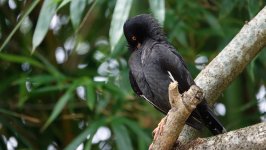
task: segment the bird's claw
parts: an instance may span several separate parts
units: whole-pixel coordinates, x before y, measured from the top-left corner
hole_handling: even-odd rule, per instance
[[[161,136],[161,134],[163,131],[163,127],[165,123],[166,119],[164,118],[159,122],[158,126],[153,130],[154,141],[155,140],[157,139],[160,134]]]
[[[160,136],[163,131],[163,127],[166,121],[166,117],[164,117],[159,123],[157,127],[153,130],[153,132],[154,142],[159,136],[159,134]],[[150,147],[149,145],[149,150],[152,150],[153,148],[153,143],[151,143]]]

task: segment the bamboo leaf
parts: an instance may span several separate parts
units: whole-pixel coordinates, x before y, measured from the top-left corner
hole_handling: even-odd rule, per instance
[[[9,121],[11,120],[6,120],[4,116],[1,113],[0,118],[0,122],[2,126],[8,129],[8,132],[11,132],[11,134],[16,135],[16,139],[22,142],[19,144],[24,144],[22,145],[26,144],[24,145],[29,149],[34,149],[33,145],[30,140],[26,138],[25,134],[24,134],[18,130],[19,129],[13,127],[14,125],[14,121],[13,123]],[[0,149],[2,150],[1,147],[5,147],[4,150],[7,150],[7,143],[5,140],[4,144],[5,144],[4,146],[0,146]],[[2,135],[1,140],[3,137]],[[1,145],[1,141],[0,143]]]
[[[93,136],[99,127],[103,125],[105,121],[103,120],[105,119],[101,119],[99,120],[94,122],[88,127],[80,134],[68,145],[67,146],[65,149],[66,150],[73,150],[77,148],[83,141],[85,141],[88,136],[91,137],[88,140],[88,142],[91,142],[93,137]]]
[[[63,88],[61,84],[58,85],[56,85],[46,86],[41,88],[35,89],[36,90],[32,91],[32,94],[38,94],[50,92],[64,90],[62,89],[66,89],[70,86],[68,84],[63,86]]]
[[[63,7],[67,4],[71,2],[71,0],[63,0],[60,4],[58,8],[56,9],[58,10]]]
[[[132,144],[126,127],[122,124],[116,121],[113,121],[111,125],[114,133],[116,145],[117,145],[118,150],[133,150]]]
[[[219,15],[221,16],[219,17],[225,17],[229,15],[232,11],[236,5],[238,0],[223,0],[222,2],[221,0],[220,10],[221,10]]]
[[[260,2],[252,0],[248,0],[247,3],[248,1],[248,9],[250,17],[251,19],[253,17],[259,12],[260,8]]]
[[[225,36],[223,30],[223,29],[219,22],[217,18],[215,17],[210,13],[206,11],[205,12],[205,16],[206,20],[209,24],[214,30],[215,32],[221,36]]]
[[[164,24],[165,16],[165,1],[163,0],[149,0],[150,7],[152,12],[153,13],[155,18],[159,21],[159,22],[162,26]]]
[[[66,104],[73,96],[73,92],[75,89],[77,85],[77,83],[73,83],[72,85],[66,92],[58,101],[55,106],[51,114],[46,122],[42,128],[41,131],[44,131],[56,118],[61,112]]]
[[[0,54],[0,59],[11,62],[20,63],[24,63],[26,62],[32,65],[40,68],[44,68],[43,64],[42,64],[36,60],[32,58],[28,57],[15,55],[3,53]]]
[[[125,22],[128,17],[130,9],[132,4],[132,0],[117,0],[115,8],[113,14],[110,28],[109,33],[110,42],[111,46],[111,50],[112,52],[119,41],[122,35],[123,31],[123,26]]]
[[[24,15],[22,17],[18,23],[12,31],[8,36],[0,48],[0,53],[3,49],[7,44],[15,33],[19,28],[25,19],[32,11],[37,5],[38,4],[40,0],[35,0],[31,5]]]
[[[255,60],[257,59],[254,59],[254,61],[253,59],[247,67],[247,69],[248,75],[249,75],[252,82],[255,82]]]
[[[27,86],[28,86],[28,89],[30,85],[27,85],[26,86],[27,82],[26,84],[26,80],[25,78],[24,82],[19,85],[19,97],[18,106],[21,107],[22,107],[25,102],[27,101],[29,96],[28,95]]]
[[[32,46],[33,44],[32,53],[35,51],[36,47],[38,47],[43,40],[48,31],[50,23],[52,19],[52,18],[56,12],[56,8],[58,3],[58,1],[50,0],[45,0],[42,6],[39,17],[38,18],[37,24],[33,35]]]
[[[72,24],[75,29],[77,29],[77,28],[79,25],[81,21],[82,15],[85,9],[87,2],[86,0],[73,0],[72,2],[71,0],[70,11],[70,16]]]
[[[46,59],[48,58],[46,58],[41,54],[37,52],[35,54],[38,59],[46,66],[47,71],[48,71],[53,75],[56,77],[63,79],[65,76],[52,64]]]
[[[92,110],[93,110],[96,100],[96,98],[94,86],[92,82],[90,81],[88,81],[86,87],[86,94],[88,107]]]
[[[147,143],[151,143],[152,141],[152,139],[146,134],[144,132],[139,125],[135,122],[126,118],[123,118],[122,120],[124,124],[128,126],[133,132],[134,133],[138,135],[138,137],[140,137],[143,139],[141,140]]]

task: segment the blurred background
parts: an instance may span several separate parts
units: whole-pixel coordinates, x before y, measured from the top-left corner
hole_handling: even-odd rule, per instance
[[[0,138],[0,149],[45,149],[49,150],[66,149],[70,150],[95,149],[107,150],[114,149],[124,150],[141,149],[147,149],[152,139],[152,131],[157,125],[163,115],[142,99],[134,94],[129,84],[127,60],[129,56],[125,39],[122,32],[123,23],[129,17],[144,13],[149,13],[154,15],[162,25],[169,40],[183,56],[194,78],[230,41],[240,30],[242,26],[259,12],[266,4],[265,0],[201,0],[195,1],[177,0],[116,0],[0,0]],[[262,50],[237,79],[222,94],[213,108],[225,126],[229,131],[261,122],[266,120],[266,51]],[[209,136],[210,132],[203,130],[201,136]]]

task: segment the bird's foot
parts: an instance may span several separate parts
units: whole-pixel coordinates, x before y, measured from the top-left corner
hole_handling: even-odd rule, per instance
[[[162,118],[157,127],[153,130],[153,134],[154,140],[152,141],[154,141],[160,136],[163,131],[163,126],[165,125],[166,121],[166,117]],[[151,143],[150,147],[149,145],[149,150],[152,150],[153,148],[153,143]]]
[[[161,136],[161,134],[163,131],[163,127],[166,121],[166,117],[164,117],[159,123],[157,127],[153,130],[153,136],[155,141],[157,139],[160,134]]]

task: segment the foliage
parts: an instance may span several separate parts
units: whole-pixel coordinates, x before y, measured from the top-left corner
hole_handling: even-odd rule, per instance
[[[0,98],[0,135],[0,147],[4,149],[6,145],[21,148],[38,149],[61,148],[72,149],[78,148],[91,149],[146,149],[151,141],[151,132],[158,122],[162,115],[148,104],[133,94],[128,81],[128,67],[126,62],[129,56],[125,40],[122,36],[122,25],[128,17],[143,13],[154,13],[161,22],[171,43],[175,46],[184,57],[194,78],[200,72],[194,62],[195,57],[203,56],[212,59],[234,37],[244,24],[254,16],[266,3],[262,0],[253,1],[249,0],[230,0],[216,1],[212,0],[188,1],[183,0],[175,1],[152,0],[146,1],[137,0],[133,1],[75,0],[16,1],[12,0],[1,0],[0,5],[0,41],[1,45],[0,54]],[[220,98],[226,109],[226,115],[221,117],[222,121],[229,130],[260,122],[260,117],[265,116],[259,109],[256,94],[265,85],[266,53],[264,49]],[[12,144],[12,138],[17,140],[18,144]]]

